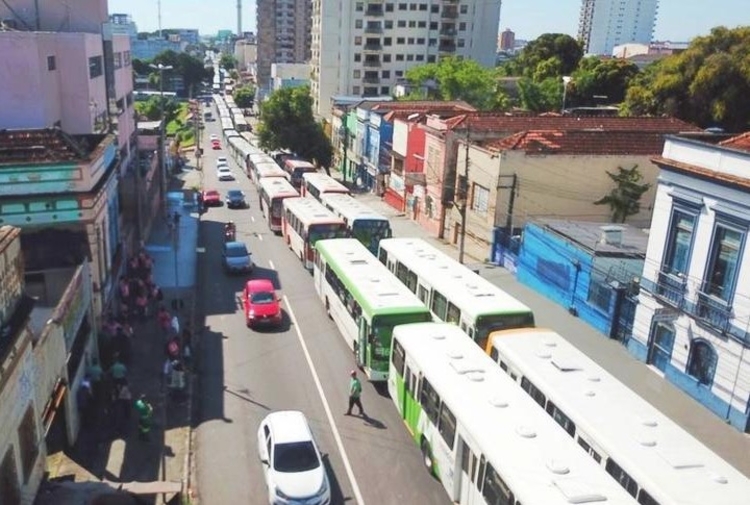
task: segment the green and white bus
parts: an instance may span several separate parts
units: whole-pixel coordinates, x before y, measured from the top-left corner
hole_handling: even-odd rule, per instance
[[[444,323],[422,323],[397,326],[394,330],[388,382],[389,393],[423,455],[426,468],[440,480],[453,504],[554,505],[585,504],[605,502],[609,505],[634,504],[634,500],[593,460],[586,455],[528,395],[455,325]]]
[[[531,309],[498,287],[422,239],[412,238],[392,238],[380,240],[378,256],[381,262],[429,307],[437,320],[456,324],[484,349],[491,332],[501,330],[530,327],[534,327],[534,316]]]
[[[380,240],[392,237],[392,232],[389,220],[384,216],[376,212],[361,201],[356,199],[349,195],[340,193],[323,193],[320,198],[322,203],[330,210],[341,217],[346,223],[351,236],[358,239],[373,254],[377,254]]]
[[[315,244],[316,253],[313,273],[315,288],[324,303],[329,316],[335,322],[346,342],[354,352],[358,364],[372,381],[383,381],[387,379],[392,330],[397,325],[431,320],[429,309],[396,279],[358,240],[350,238],[318,240]]]

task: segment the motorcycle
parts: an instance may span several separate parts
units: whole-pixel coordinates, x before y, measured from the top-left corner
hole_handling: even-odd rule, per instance
[[[235,241],[236,237],[236,231],[234,227],[232,226],[226,225],[224,231],[224,241],[227,242],[231,242]]]

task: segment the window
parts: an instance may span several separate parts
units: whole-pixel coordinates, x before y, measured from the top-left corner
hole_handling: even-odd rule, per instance
[[[467,14],[468,12],[468,5],[461,5],[460,8],[460,13],[463,14]]]
[[[355,53],[354,56],[354,61],[356,62],[360,62],[361,60],[361,53]]]
[[[15,459],[13,451],[13,446],[10,446],[0,463],[0,497],[2,497],[4,503],[15,504],[21,502],[19,485]]]
[[[122,68],[122,54],[121,52],[117,52],[113,54],[113,57],[114,69],[118,69]]]
[[[437,425],[438,421],[439,406],[440,402],[438,395],[427,380],[423,377],[420,395],[420,403],[427,416],[433,424]]]
[[[103,71],[102,56],[89,57],[89,73],[90,79],[96,78],[102,75]]]
[[[405,28],[407,22],[404,20],[400,20],[397,22],[397,26],[400,28]]]
[[[395,61],[404,61],[404,55],[402,54],[396,54],[395,57]]]
[[[440,320],[445,321],[446,317],[448,303],[446,298],[442,294],[437,291],[433,290],[432,293],[432,297],[431,310]]]
[[[390,79],[391,75],[390,74],[390,70],[383,70],[381,73],[381,77],[385,79]]]
[[[358,19],[356,20],[355,21],[355,29],[362,29],[363,27],[363,20],[359,19]]]
[[[439,5],[435,4],[431,4],[430,9],[431,13],[438,13],[439,11]]]
[[[415,43],[415,38],[411,37],[410,36],[407,40],[407,44],[412,45]]]
[[[359,95],[360,93],[360,86],[353,86],[352,89],[352,93],[355,95]]]
[[[358,12],[362,12],[364,9],[364,3],[362,2],[357,2],[356,5],[355,10]]]
[[[650,496],[645,490],[641,489],[638,495],[638,499],[637,500],[640,505],[661,505],[657,501]]]
[[[589,443],[587,443],[584,439],[579,436],[577,442],[597,463],[601,463],[601,455],[594,450]]]
[[[362,37],[360,36],[355,36],[354,40],[354,44],[358,46],[361,45],[362,45]]]
[[[711,248],[711,256],[709,267],[706,272],[706,287],[705,292],[724,301],[729,301],[732,297],[735,285],[739,261],[739,254],[745,235],[737,229],[730,227],[725,224],[719,223],[715,229],[713,241]]]
[[[429,29],[432,30],[438,30],[439,26],[440,25],[436,22],[430,22]]]
[[[388,20],[384,21],[384,28],[387,29],[392,29],[393,27],[393,21],[391,20]]]
[[[457,40],[457,47],[464,47],[465,45],[465,40],[461,38]]]
[[[29,406],[18,429],[19,449],[22,466],[24,482],[28,482],[30,476],[38,455],[38,445],[33,407]]]
[[[673,213],[672,218],[664,263],[664,271],[672,274],[687,273],[689,255],[691,248],[696,216],[681,210],[676,209]]]
[[[428,55],[427,60],[428,63],[435,63],[436,61],[436,56],[434,55]]]
[[[472,186],[472,200],[471,207],[473,211],[482,214],[487,214],[488,210],[489,194],[489,189],[475,183]]]
[[[484,480],[482,494],[488,504],[497,505],[514,505],[514,497],[509,488],[499,475],[494,470],[491,464],[487,463]]]
[[[717,355],[711,344],[704,340],[697,339],[692,341],[688,358],[687,373],[701,384],[709,386],[712,384],[715,372],[717,361]]]
[[[126,50],[123,54],[123,65],[126,67],[131,66],[131,52]]]
[[[528,393],[540,406],[545,407],[546,399],[545,395],[528,379],[524,376],[521,381],[521,385],[522,389]]]
[[[413,54],[409,54],[407,55],[406,56],[406,61],[412,61],[414,60],[414,56]]]
[[[403,37],[397,37],[396,42],[397,45],[401,45],[405,44],[405,40],[407,40]]]
[[[48,56],[47,59],[47,63],[48,71],[52,71],[56,70],[56,61],[55,56]]]
[[[358,79],[361,77],[361,71],[360,69],[356,69],[354,70],[353,71],[353,78]]]
[[[383,54],[383,61],[384,63],[388,63],[391,62],[391,54]]]
[[[459,31],[465,31],[467,26],[465,22],[460,22],[459,25]]]
[[[403,73],[405,73],[401,70],[398,70],[394,71],[394,76],[398,78],[403,77]]]
[[[418,23],[414,20],[408,22],[408,27],[411,28],[416,28],[417,24]]]
[[[546,411],[558,424],[564,428],[567,433],[571,436],[575,436],[576,426],[569,417],[565,414],[551,401],[547,402]]]
[[[415,61],[424,61],[424,55],[422,54],[419,54],[415,55]]]
[[[446,443],[452,449],[454,445],[455,434],[456,430],[456,421],[455,417],[445,403],[442,403],[440,411],[440,416],[438,430]]]
[[[422,302],[426,304],[428,299],[428,291],[424,286],[420,285],[419,284],[418,291],[418,297]]]
[[[404,376],[405,356],[405,352],[399,341],[395,340],[394,339],[393,344],[392,362],[397,373],[402,377]]]
[[[385,6],[385,11],[388,12],[393,12],[394,10],[394,4],[392,3],[386,3]],[[390,22],[386,21],[386,25],[388,25],[388,23]],[[387,26],[385,27],[389,28],[391,27]]]
[[[420,28],[426,28],[427,24],[426,25],[426,21],[418,21],[417,25],[419,29]]]
[[[636,496],[638,486],[634,479],[628,474],[615,462],[610,458],[606,461],[605,469],[632,497]]]
[[[383,40],[383,45],[386,46],[391,46],[392,44],[392,38],[390,37],[385,37]]]
[[[445,320],[445,322],[449,323],[458,324],[460,319],[460,312],[459,308],[452,303],[448,302],[448,306],[447,313]]]
[[[416,11],[418,9],[418,5],[415,3],[411,3],[409,6],[409,10],[412,11]]]
[[[398,10],[402,11],[402,10],[404,11],[408,9],[408,7],[407,3],[399,3],[398,6]]]

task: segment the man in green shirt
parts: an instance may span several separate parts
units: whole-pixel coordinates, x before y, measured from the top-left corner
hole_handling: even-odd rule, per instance
[[[359,415],[366,416],[366,415],[363,409],[360,397],[362,390],[362,386],[355,370],[350,371],[349,398],[348,409],[345,415],[351,415],[352,407],[356,405],[359,411]]]
[[[153,411],[153,407],[147,400],[145,395],[141,395],[135,403],[135,408],[138,414],[138,429],[140,438],[144,440],[148,439],[148,436],[151,428]]]
[[[118,359],[120,358],[115,358],[115,362],[111,366],[109,371],[114,383],[118,385],[122,385],[126,383],[127,367]]]

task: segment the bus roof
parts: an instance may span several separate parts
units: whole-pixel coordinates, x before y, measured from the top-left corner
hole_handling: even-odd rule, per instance
[[[309,198],[286,198],[283,203],[284,207],[293,213],[303,224],[308,225],[315,224],[332,223],[344,225],[344,221],[316,200]]]
[[[394,344],[398,341],[411,361],[416,363],[421,372],[455,416],[457,424],[464,427],[467,443],[482,449],[482,454],[514,492],[516,502],[549,505],[606,501],[609,505],[634,502],[630,495],[560,429],[555,422],[462,331],[455,325],[444,323],[417,323],[397,326],[393,330]]]
[[[490,342],[509,366],[526,377],[581,430],[656,500],[662,505],[694,503],[731,504],[747,503],[750,495],[750,480],[669,418],[622,383],[556,332],[538,328],[502,331],[492,334]]]
[[[420,278],[424,278],[431,287],[444,294],[464,312],[474,318],[483,315],[505,313],[532,313],[531,309],[501,289],[424,240],[416,238],[389,238],[380,241],[379,247],[386,251]]]
[[[344,218],[348,223],[359,219],[388,221],[388,219],[360,201],[347,194],[335,193],[328,193],[321,195],[322,202],[330,209]]]
[[[278,166],[275,161],[269,160],[263,160],[265,161],[255,162],[254,165],[259,178],[268,177],[277,177],[286,178],[287,175],[285,171]]]
[[[329,175],[319,172],[309,172],[303,174],[304,181],[309,182],[319,189],[323,193],[339,193],[350,194],[349,189],[341,183]]]
[[[316,242],[315,247],[319,253],[347,286],[365,311],[371,315],[393,315],[407,313],[423,313],[429,315],[429,311],[424,304],[372,255],[369,250],[356,239],[350,238],[320,240]]]
[[[281,198],[296,197],[300,196],[296,190],[285,178],[279,177],[266,177],[259,180],[259,184],[263,192],[268,195],[269,198]]]
[[[318,170],[313,164],[306,160],[290,158],[285,160],[284,164],[290,169],[302,168],[307,169]]]

